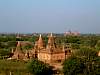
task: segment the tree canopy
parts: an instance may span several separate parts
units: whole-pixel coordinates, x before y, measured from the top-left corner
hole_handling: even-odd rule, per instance
[[[36,59],[31,60],[28,64],[27,67],[30,73],[32,73],[34,75],[34,74],[37,75],[51,75],[52,73],[52,71],[48,64],[43,63],[43,62]]]
[[[81,49],[80,51],[76,52],[77,53],[68,59],[64,61],[63,66],[63,71],[65,75],[100,75],[100,57],[98,57],[96,51],[86,48]]]

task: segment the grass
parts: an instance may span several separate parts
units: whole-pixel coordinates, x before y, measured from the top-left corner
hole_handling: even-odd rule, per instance
[[[26,67],[26,65],[27,63],[23,61],[11,60],[0,60],[0,75],[9,75],[11,71],[12,75],[30,75]]]

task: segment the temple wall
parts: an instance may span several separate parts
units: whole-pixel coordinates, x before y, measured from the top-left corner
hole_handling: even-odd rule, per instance
[[[44,62],[49,63],[55,62],[60,60],[61,62],[65,60],[65,53],[52,54],[46,53],[38,53],[38,58],[39,60]]]
[[[46,62],[50,62],[51,58],[51,55],[47,53],[38,53],[38,59],[41,61]]]
[[[52,54],[52,58],[51,56],[52,60],[52,61],[56,61],[60,60],[61,61],[65,60],[65,53],[59,53],[57,54]]]

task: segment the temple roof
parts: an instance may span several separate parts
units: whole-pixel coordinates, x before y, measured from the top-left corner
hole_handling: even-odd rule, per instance
[[[64,50],[59,48],[54,48],[56,49],[43,49],[38,52],[43,53],[50,53],[54,54],[59,53],[65,53],[65,51]]]
[[[55,41],[53,36],[52,33],[51,33],[48,39],[47,49],[55,48],[56,46],[55,45]]]
[[[21,42],[19,41],[18,40],[16,49],[14,53],[15,54],[22,54],[20,55],[24,54],[21,47]]]
[[[44,44],[43,40],[41,36],[41,35],[40,33],[39,40],[37,42],[38,48],[43,48]]]
[[[53,44],[54,42],[54,38],[52,34],[53,33],[51,33],[48,39],[48,44]]]

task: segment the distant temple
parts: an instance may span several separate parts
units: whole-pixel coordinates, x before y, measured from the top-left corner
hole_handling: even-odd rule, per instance
[[[78,32],[73,32],[70,30],[64,33],[65,36],[68,36],[66,35],[77,36],[81,34]]]
[[[22,42],[18,41],[16,49],[14,52],[12,50],[13,53],[13,57],[12,55],[11,59],[24,60],[28,60],[33,58],[37,58],[37,59],[46,63],[51,63],[49,64],[54,63],[61,63],[62,62],[71,55],[71,51],[69,47],[67,48],[65,48],[64,44],[60,45],[62,46],[60,47],[56,45],[54,36],[51,34],[53,33],[51,33],[48,38],[48,42],[46,46],[42,38],[41,33],[38,40],[39,41],[36,41],[33,49],[31,50],[27,50],[26,52],[22,52],[21,45],[21,43]]]
[[[24,55],[23,51],[22,51],[20,42],[18,41],[16,49],[14,52],[12,50],[13,54],[12,59],[23,59]]]

